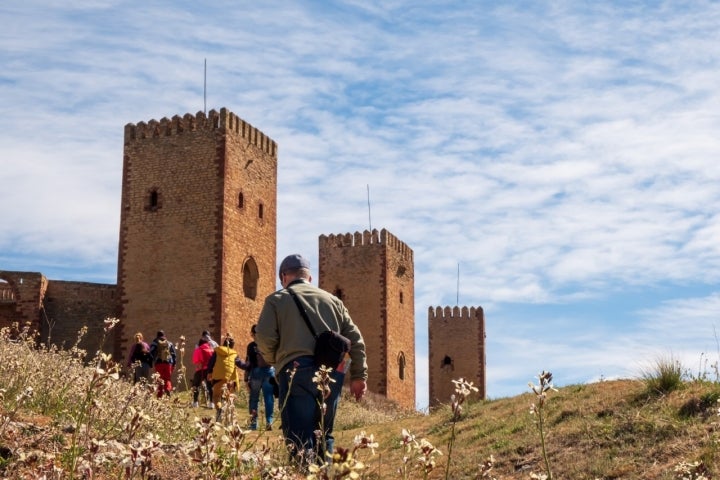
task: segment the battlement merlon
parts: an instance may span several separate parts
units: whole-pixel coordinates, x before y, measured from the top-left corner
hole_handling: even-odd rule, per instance
[[[249,143],[256,146],[266,153],[274,157],[277,157],[277,144],[269,137],[224,107],[218,112],[212,109],[207,115],[203,112],[199,112],[194,116],[188,113],[181,117],[177,115],[169,119],[165,117],[158,121],[153,119],[148,122],[130,123],[125,125],[124,134],[124,141],[126,145],[133,141],[164,136],[170,136],[198,130],[211,130],[218,129],[238,135]]]
[[[366,230],[360,232],[341,234],[320,235],[319,240],[319,246],[321,249],[326,248],[342,248],[373,245],[386,245],[393,249],[405,259],[412,262],[414,253],[410,247],[384,228],[379,233],[376,228],[371,231]]]
[[[447,307],[439,307],[429,307],[428,312],[428,322],[443,320],[448,321],[457,319],[460,320],[468,320],[477,318],[481,319],[485,316],[482,307],[470,307],[464,306],[461,308],[457,306],[453,307],[445,306]]]

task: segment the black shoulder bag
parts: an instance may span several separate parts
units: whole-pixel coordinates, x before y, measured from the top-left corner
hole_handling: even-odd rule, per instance
[[[346,354],[350,351],[351,341],[347,338],[332,330],[328,330],[323,332],[318,335],[312,325],[308,317],[306,310],[299,300],[296,294],[291,288],[286,288],[295,302],[305,322],[316,341],[314,352],[314,358],[316,366],[323,366],[336,369],[344,359]]]

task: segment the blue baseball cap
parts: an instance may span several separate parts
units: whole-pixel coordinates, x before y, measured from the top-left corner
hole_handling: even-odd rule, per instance
[[[310,265],[309,261],[299,254],[291,254],[284,258],[280,265],[279,272],[281,274],[284,272],[291,270],[296,270],[301,268],[310,269]]]

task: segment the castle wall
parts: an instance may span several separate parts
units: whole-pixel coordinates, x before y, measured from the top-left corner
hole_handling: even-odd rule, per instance
[[[456,386],[451,381],[462,378],[473,383],[479,390],[478,395],[482,398],[486,398],[485,357],[485,322],[484,313],[481,307],[453,307],[429,307],[428,314],[429,353],[429,401],[431,406],[449,403]]]
[[[104,318],[117,317],[119,313],[117,294],[117,289],[115,285],[53,280],[47,280],[42,274],[34,272],[22,272],[0,271],[0,278],[7,283],[0,283],[0,327],[9,327],[16,321],[21,329],[28,323],[31,330],[40,332],[39,342],[68,348],[75,344],[81,327],[87,327],[88,330],[78,347],[88,350],[91,355],[101,346],[99,343],[103,336]],[[104,351],[110,352],[114,343],[112,335],[105,344]]]
[[[319,236],[319,287],[340,297],[348,309],[351,316],[360,329],[366,344],[369,380],[368,388],[375,393],[381,394],[407,408],[415,408],[414,292],[414,271],[412,250],[384,229],[352,234]],[[402,377],[400,364],[403,358]]]
[[[49,280],[44,300],[45,315],[41,325],[41,340],[45,343],[50,343],[66,348],[73,346],[77,341],[78,333],[82,327],[87,327],[87,332],[77,346],[88,351],[90,358],[100,347],[105,353],[110,353],[114,344],[115,331],[110,331],[106,336],[104,332],[104,319],[111,317],[119,317],[116,285],[66,281]]]
[[[39,272],[0,271],[0,279],[4,280],[0,302],[0,327],[10,327],[14,321],[22,326],[29,321],[31,329],[40,330],[41,310],[48,282],[46,278]]]
[[[229,330],[240,345],[249,338],[249,326],[256,321],[265,296],[273,291],[275,284],[277,147],[274,141],[227,110],[199,114],[125,125],[125,137],[118,273],[118,284],[122,310],[122,332],[115,349],[117,354],[125,355],[135,331],[141,331],[148,340],[161,328],[173,342],[184,334],[190,351],[203,330],[208,329],[218,341]],[[244,265],[251,265],[252,275],[244,275]],[[245,288],[249,277],[255,284],[254,288]],[[192,371],[188,357],[185,366]]]

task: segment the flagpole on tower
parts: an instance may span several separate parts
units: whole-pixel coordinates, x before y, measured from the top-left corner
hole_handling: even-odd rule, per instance
[[[368,209],[369,229],[372,233],[371,211],[370,200],[370,193],[369,184],[367,184],[367,197]]]
[[[460,263],[458,263],[457,270],[457,287],[456,302],[456,306],[459,306],[459,299],[460,279]]]

